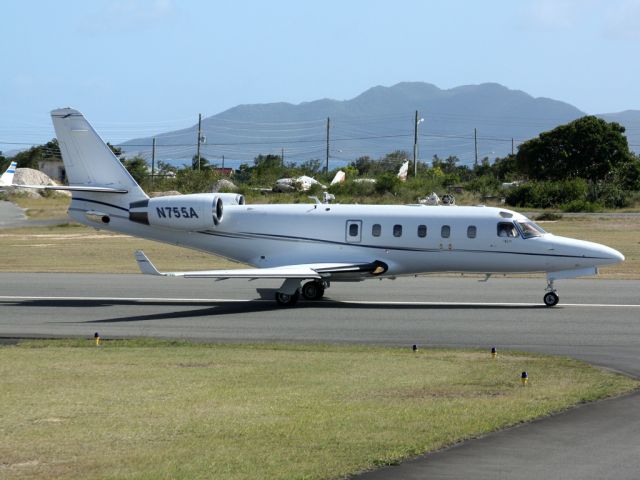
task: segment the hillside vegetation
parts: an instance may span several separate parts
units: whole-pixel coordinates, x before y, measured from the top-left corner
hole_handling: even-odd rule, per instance
[[[344,182],[329,186],[337,170],[326,172],[320,159],[309,160],[299,164],[285,161],[278,155],[257,155],[252,164],[244,163],[231,175],[237,191],[254,201],[270,192],[278,179],[285,177],[312,176],[322,184],[342,203],[414,203],[432,192],[462,194],[464,202],[506,201],[508,205],[529,208],[553,208],[568,211],[599,211],[605,209],[634,207],[640,198],[640,157],[630,151],[623,126],[591,116],[586,116],[541,134],[519,146],[517,154],[491,160],[487,157],[472,167],[461,165],[456,155],[441,159],[434,155],[430,165],[419,161],[416,171],[410,165],[408,178],[404,181],[396,175],[401,166],[411,155],[404,151],[396,151],[377,159],[361,155],[342,170],[347,174]],[[206,158],[194,159],[192,165],[179,168],[160,161],[151,176],[147,161],[141,157],[123,158],[121,149],[111,146],[114,152],[146,191],[175,191],[190,193],[211,191],[213,183],[229,175]],[[34,167],[42,159],[60,157],[56,139],[14,156],[20,167]],[[313,185],[309,191],[269,196],[268,202],[306,202],[309,195],[322,196],[322,185]],[[1,167],[6,168],[10,159],[0,158]]]

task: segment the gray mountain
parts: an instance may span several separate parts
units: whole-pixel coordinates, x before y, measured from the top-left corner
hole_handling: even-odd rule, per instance
[[[554,127],[587,114],[567,103],[547,98],[535,98],[519,90],[512,90],[495,83],[462,86],[445,90],[428,83],[406,82],[389,87],[377,86],[350,100],[341,101],[326,99],[297,104],[281,103],[241,105],[204,119],[202,123],[202,133],[205,138],[200,153],[212,163],[221,164],[223,155],[227,166],[236,166],[240,163],[251,163],[258,154],[284,154],[286,161],[302,162],[311,159],[325,159],[327,122],[330,118],[329,147],[331,167],[338,166],[364,155],[377,158],[396,150],[413,151],[415,111],[419,112],[420,121],[418,131],[419,159],[430,161],[433,156],[457,155],[463,164],[472,164],[475,160],[474,128],[476,133],[478,158],[504,156],[520,143]],[[196,150],[197,125],[185,129],[156,135],[156,158],[178,164],[189,163]],[[599,115],[609,121],[617,121],[628,127],[629,141],[635,150],[640,150],[640,111],[627,111],[619,113]],[[121,144],[126,155],[138,153],[151,158],[151,138],[138,138]]]

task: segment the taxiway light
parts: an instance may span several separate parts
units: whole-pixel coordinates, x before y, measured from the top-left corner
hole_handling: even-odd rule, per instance
[[[98,332],[95,332],[94,337],[96,346],[100,346],[101,342],[101,340],[100,336]]]
[[[415,352],[419,349],[418,348],[416,344],[415,344],[413,345],[412,346],[412,351]]]
[[[528,382],[528,375],[526,371],[523,371],[521,375],[521,381],[523,386],[526,386]]]
[[[497,349],[494,347],[492,347],[491,350],[491,355],[493,359],[494,357],[494,360],[497,356]]]

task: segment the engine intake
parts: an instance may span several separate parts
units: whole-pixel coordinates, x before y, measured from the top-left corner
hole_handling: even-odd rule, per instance
[[[222,221],[224,212],[223,199],[219,194],[191,194],[159,197],[130,203],[129,220],[139,223],[174,229],[191,231],[204,230],[215,227]]]

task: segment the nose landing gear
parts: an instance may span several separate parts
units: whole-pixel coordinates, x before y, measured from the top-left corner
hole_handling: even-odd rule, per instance
[[[553,280],[548,280],[548,282],[543,299],[544,304],[548,307],[552,307],[558,304],[559,300],[559,297],[555,289],[553,284]]]

